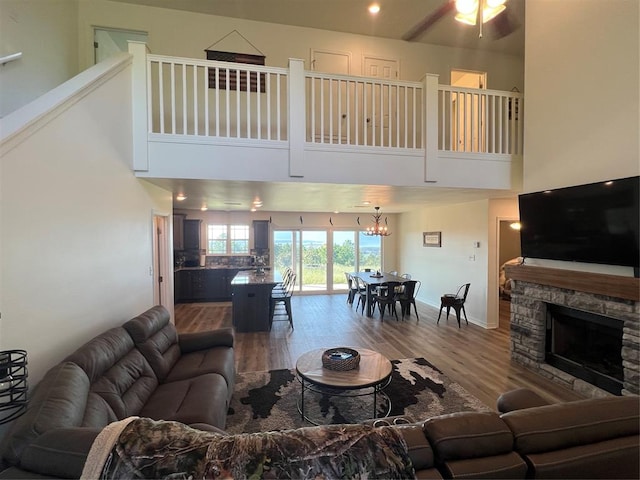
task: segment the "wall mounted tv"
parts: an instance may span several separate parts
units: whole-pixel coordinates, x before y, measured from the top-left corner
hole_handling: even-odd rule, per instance
[[[640,263],[640,248],[639,233],[640,211],[639,204],[640,176],[519,195],[521,253],[523,257],[634,267],[636,274]]]

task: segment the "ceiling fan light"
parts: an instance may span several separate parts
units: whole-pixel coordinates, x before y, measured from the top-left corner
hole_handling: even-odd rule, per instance
[[[473,13],[465,14],[461,13],[457,13],[455,16],[455,20],[462,23],[469,25],[475,25],[476,23],[476,15]]]
[[[478,0],[456,0],[455,4],[457,12],[460,14],[472,14],[477,11],[478,5]]]

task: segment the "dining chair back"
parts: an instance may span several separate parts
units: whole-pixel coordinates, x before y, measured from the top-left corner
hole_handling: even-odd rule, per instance
[[[403,318],[407,315],[411,316],[411,305],[413,305],[417,320],[419,320],[416,303],[416,298],[419,290],[421,286],[421,282],[417,280],[408,280],[402,284],[403,288],[402,292],[398,296],[398,301],[400,302],[402,313]]]
[[[361,314],[363,314],[366,306],[367,300],[367,287],[365,283],[357,276],[352,276],[355,286],[356,292],[355,294],[358,298],[356,305],[356,311],[361,305],[362,307]]]
[[[388,282],[383,282],[376,290],[372,298],[374,309],[377,304],[381,315],[381,321],[383,321],[385,310],[389,309],[389,312],[394,314],[398,321],[398,317],[396,309],[396,303],[398,300],[398,295],[397,290],[402,283],[394,281],[390,281]]]
[[[444,294],[441,298],[441,304],[437,324],[439,322],[442,311],[446,306],[447,320],[452,307],[455,311],[459,329],[460,327],[460,314],[461,310],[464,315],[465,320],[468,326],[468,321],[464,304],[465,304],[470,287],[470,283],[467,283],[460,286],[455,294]]]

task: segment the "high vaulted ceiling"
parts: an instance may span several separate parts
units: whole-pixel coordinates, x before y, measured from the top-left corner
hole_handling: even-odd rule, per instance
[[[172,191],[175,198],[178,193],[186,193],[187,199],[175,205],[180,208],[199,209],[205,204],[210,210],[248,211],[255,199],[263,202],[263,210],[307,212],[359,212],[371,210],[377,204],[387,213],[397,213],[410,210],[417,205],[462,203],[487,198],[511,196],[509,192],[466,189],[434,188],[413,188],[382,186],[313,184],[304,183],[231,182],[223,181],[148,179],[153,183]],[[424,18],[450,0],[114,0],[126,3],[266,22],[401,40],[403,36]],[[524,0],[507,0],[509,20],[519,28],[505,38],[494,40],[488,30],[480,39],[478,27],[464,25],[454,20],[453,12],[448,13],[414,41],[429,44],[498,52],[520,56],[524,54]],[[372,2],[381,6],[379,14],[374,17],[367,11]]]
[[[266,22],[373,36],[400,40],[407,32],[429,14],[435,11],[450,0],[115,0],[127,3],[180,10]],[[519,27],[511,34],[495,41],[488,32],[480,39],[478,27],[465,25],[454,20],[454,15],[451,11],[415,40],[422,43],[500,52],[522,56],[524,52],[524,30],[525,0],[507,0],[507,11],[501,15],[508,14],[510,20]],[[380,11],[375,17],[368,12],[368,7],[375,2],[380,6]]]

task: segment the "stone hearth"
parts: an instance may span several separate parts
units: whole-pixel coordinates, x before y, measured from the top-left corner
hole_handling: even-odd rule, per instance
[[[511,356],[513,360],[566,387],[576,391],[587,397],[607,396],[609,393],[546,363],[545,358],[545,342],[548,304],[565,306],[618,319],[624,322],[621,353],[624,371],[623,394],[640,394],[640,298],[639,279],[522,265],[508,268],[507,275],[514,281],[511,296]]]

